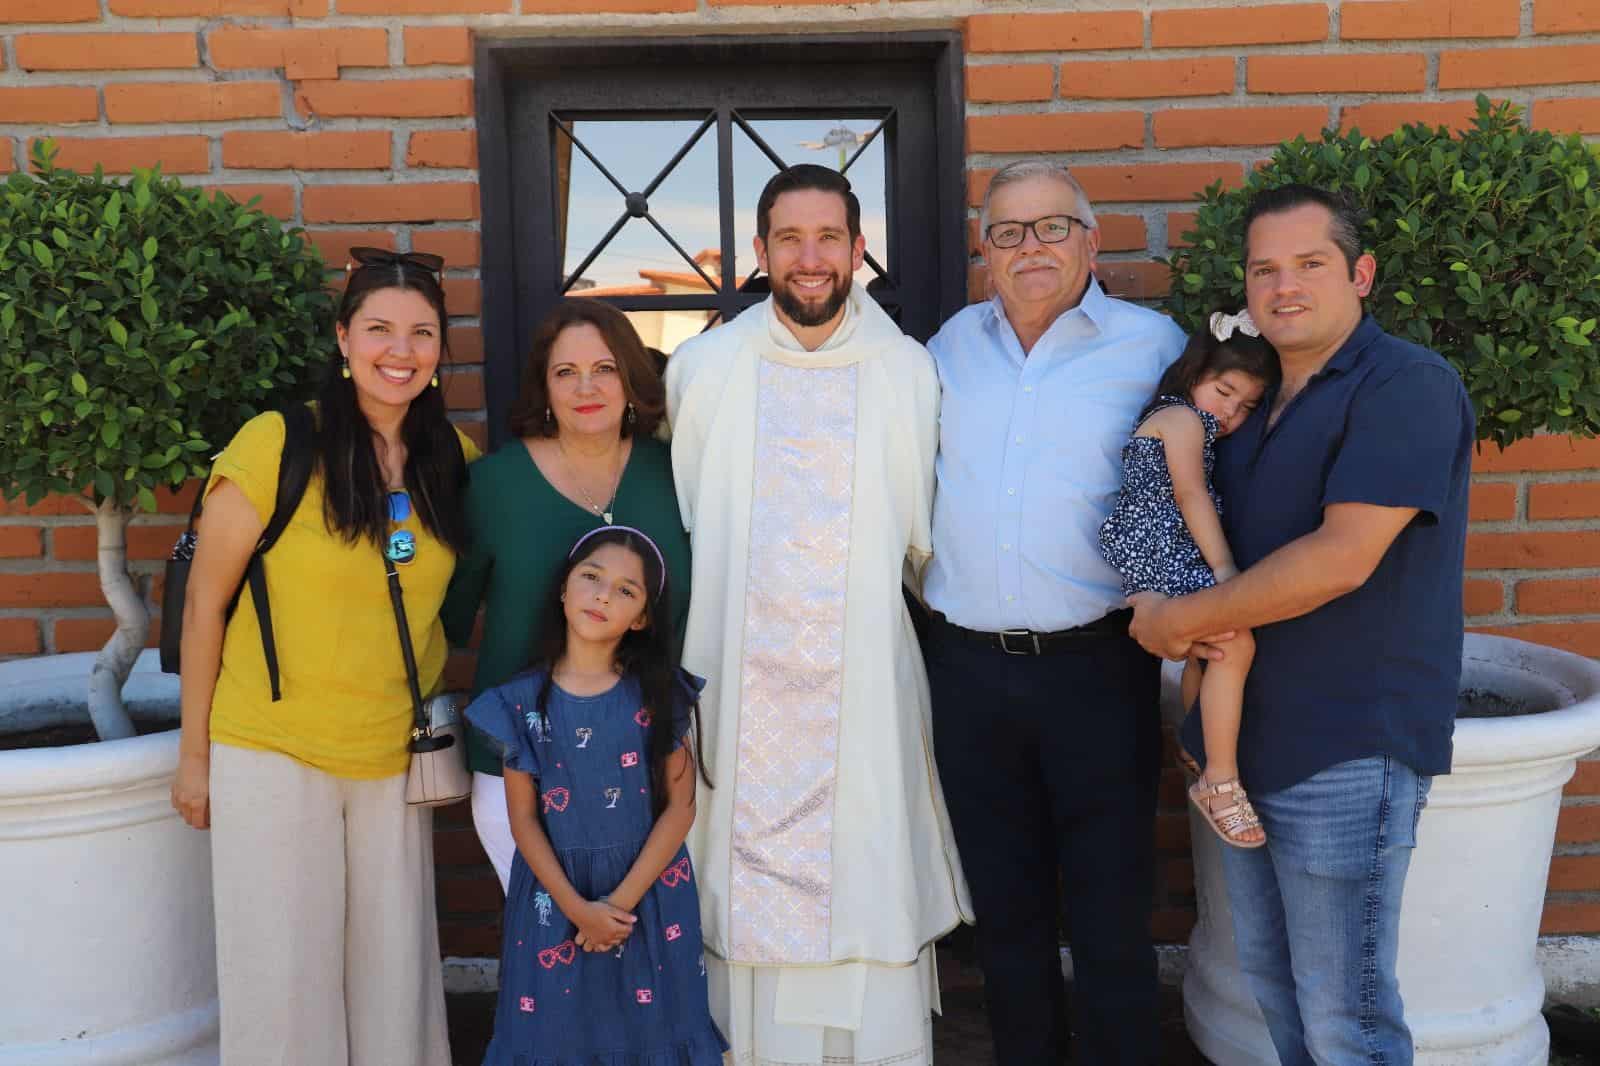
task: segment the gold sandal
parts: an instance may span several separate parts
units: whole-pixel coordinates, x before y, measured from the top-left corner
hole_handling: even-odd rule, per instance
[[[1202,778],[1194,783],[1188,790],[1189,800],[1203,816],[1206,823],[1223,842],[1231,846],[1249,849],[1258,848],[1264,845],[1265,839],[1250,841],[1238,839],[1237,834],[1261,827],[1261,823],[1237,777],[1211,785]],[[1224,806],[1216,807],[1217,800],[1228,801]]]

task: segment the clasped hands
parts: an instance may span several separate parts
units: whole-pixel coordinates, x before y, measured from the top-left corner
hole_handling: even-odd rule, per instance
[[[1128,632],[1149,654],[1178,662],[1193,657],[1210,660],[1220,660],[1226,657],[1219,645],[1235,636],[1233,630],[1192,638],[1183,635],[1178,628],[1171,598],[1161,593],[1148,591],[1134,594],[1127,598],[1135,613]]]
[[[607,896],[601,899],[585,902],[571,918],[578,929],[573,942],[585,951],[597,953],[614,950],[627,939],[638,921],[635,915],[612,904]]]

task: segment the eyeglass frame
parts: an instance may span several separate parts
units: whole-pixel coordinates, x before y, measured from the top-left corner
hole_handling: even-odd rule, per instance
[[[1036,218],[1032,220],[1002,220],[991,222],[984,232],[984,239],[998,248],[1006,250],[1019,247],[1025,242],[1030,231],[1041,245],[1062,243],[1070,238],[1073,224],[1086,231],[1093,228],[1082,219],[1072,215],[1058,212]],[[1066,233],[1058,240],[1046,240],[1037,229],[1038,223],[1055,218],[1066,219],[1070,223]],[[992,233],[997,226],[1017,225],[1022,227],[1022,236],[1013,244],[1003,245],[994,240]]]
[[[415,252],[398,252],[370,246],[355,246],[348,249],[349,255],[345,267],[347,277],[359,267],[408,266],[420,269],[440,278],[445,265],[444,257],[433,253]]]

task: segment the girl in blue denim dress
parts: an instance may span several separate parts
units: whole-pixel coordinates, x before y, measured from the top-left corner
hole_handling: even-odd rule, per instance
[[[684,840],[693,818],[698,759],[698,680],[677,668],[670,646],[667,576],[660,552],[646,535],[629,527],[605,526],[576,543],[552,593],[551,643],[540,666],[480,695],[465,712],[471,723],[503,751],[508,812],[516,848],[507,895],[494,1036],[484,1066],[719,1066],[727,1045],[710,1017],[695,878]]]
[[[1123,481],[1115,506],[1100,531],[1101,554],[1120,572],[1125,597],[1152,590],[1167,596],[1184,596],[1233,577],[1237,570],[1220,521],[1222,503],[1212,483],[1215,441],[1239,428],[1280,376],[1277,353],[1260,335],[1246,310],[1236,315],[1213,313],[1207,331],[1192,336],[1182,355],[1163,375],[1153,400],[1143,409],[1123,453]],[[1185,664],[1182,692],[1186,709],[1198,694],[1207,763],[1203,774],[1185,754],[1185,765],[1198,779],[1189,788],[1189,798],[1224,843],[1253,849],[1266,843],[1258,818],[1238,778],[1237,747],[1245,683],[1255,649],[1250,633],[1242,632],[1225,644],[1225,658],[1205,665],[1193,657]]]

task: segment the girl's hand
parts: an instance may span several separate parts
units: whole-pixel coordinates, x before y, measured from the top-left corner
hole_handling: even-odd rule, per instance
[[[171,789],[171,803],[187,824],[197,829],[207,829],[209,825],[209,753],[181,755]]]
[[[614,906],[604,899],[584,903],[576,913],[568,916],[578,928],[574,943],[588,952],[599,952],[612,950],[630,935],[637,921],[636,916]]]

